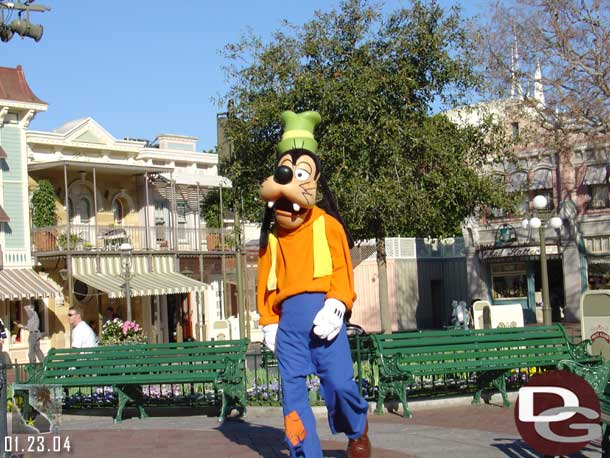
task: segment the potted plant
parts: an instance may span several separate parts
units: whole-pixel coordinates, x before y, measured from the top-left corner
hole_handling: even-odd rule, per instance
[[[70,233],[69,240],[70,245],[70,249],[78,249],[82,247],[83,239],[79,235],[74,233]],[[68,244],[68,239],[67,234],[64,232],[57,236],[57,245],[61,251],[62,250],[66,249]]]
[[[40,229],[34,232],[34,245],[38,251],[47,251],[55,248],[55,227],[57,223],[57,215],[56,208],[55,191],[50,181],[44,179],[39,181],[31,196],[32,212],[32,222],[34,227]]]
[[[119,345],[142,344],[147,342],[147,338],[142,327],[134,321],[123,321],[118,318],[115,318],[104,323],[99,344],[102,345]]]

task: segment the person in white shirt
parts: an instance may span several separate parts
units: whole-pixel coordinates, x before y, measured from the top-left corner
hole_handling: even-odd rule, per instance
[[[69,322],[72,327],[72,348],[79,348],[98,347],[98,340],[96,335],[92,329],[81,317],[82,311],[79,307],[70,307],[68,314]]]

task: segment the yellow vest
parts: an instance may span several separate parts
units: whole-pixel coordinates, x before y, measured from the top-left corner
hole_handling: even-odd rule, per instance
[[[326,236],[324,215],[320,215],[312,224],[313,231],[314,267],[314,278],[324,277],[332,274],[332,261],[329,244]],[[277,289],[277,275],[276,271],[277,265],[278,238],[272,231],[269,235],[269,242],[268,246],[270,251],[271,261],[271,266],[268,274],[267,283],[267,290],[272,291]]]

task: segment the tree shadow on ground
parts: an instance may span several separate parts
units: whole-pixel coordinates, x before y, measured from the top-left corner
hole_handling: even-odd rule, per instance
[[[489,444],[504,454],[508,458],[541,458],[543,455],[533,450],[526,442],[521,439],[507,438],[495,438],[496,443]],[[601,456],[601,448],[599,442],[594,441],[588,445],[579,452],[564,456],[571,458],[587,458],[591,456]]]
[[[217,430],[221,432],[227,439],[234,443],[248,448],[254,451],[264,458],[290,457],[290,453],[284,441],[284,430],[270,426],[251,423],[242,418],[231,418],[219,424]],[[323,443],[323,454],[324,458],[346,458],[345,449],[340,449],[338,445]]]

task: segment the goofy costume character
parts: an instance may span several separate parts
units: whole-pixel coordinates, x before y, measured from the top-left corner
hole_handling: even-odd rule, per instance
[[[286,440],[292,457],[323,458],[306,386],[306,377],[313,373],[319,376],[327,409],[330,428],[333,433],[344,432],[349,438],[347,454],[348,458],[369,458],[371,453],[367,420],[368,403],[361,396],[353,377],[353,368],[344,319],[345,311],[350,310],[355,299],[352,267],[349,249],[353,244],[322,174],[313,132],[320,119],[319,113],[310,111],[298,114],[288,111],[281,114],[284,131],[278,150],[278,161],[274,175],[266,179],[261,186],[260,195],[267,205],[262,227],[258,265],[257,303],[266,346],[277,354],[282,384]],[[317,184],[321,187],[324,199],[316,206]]]

